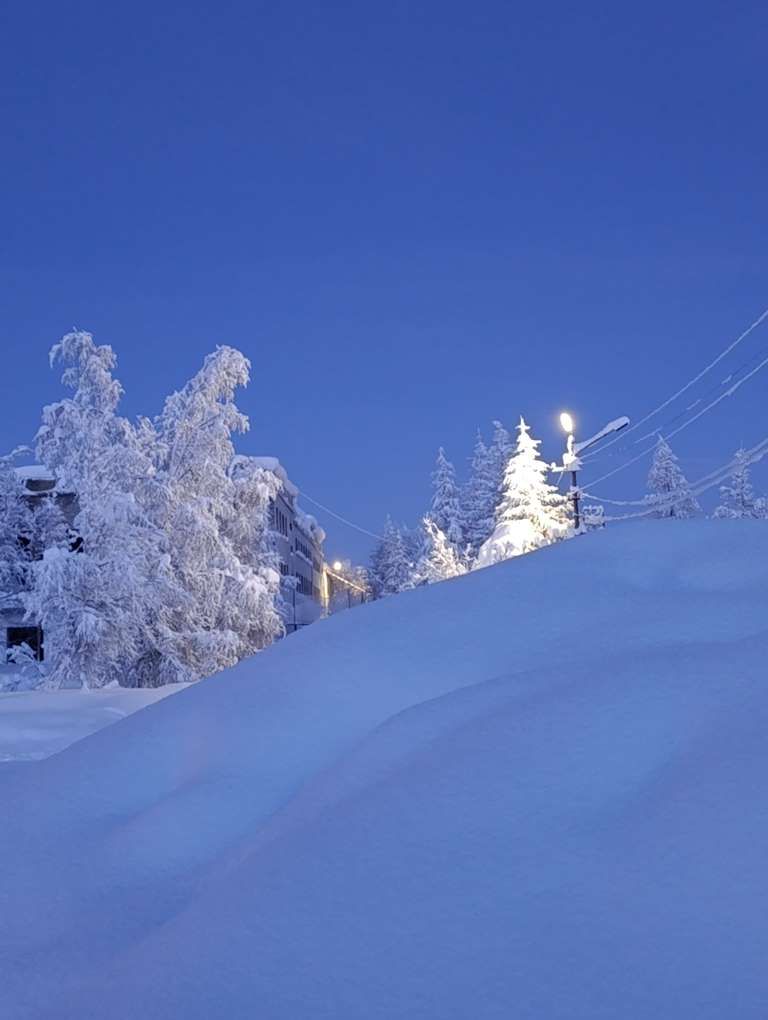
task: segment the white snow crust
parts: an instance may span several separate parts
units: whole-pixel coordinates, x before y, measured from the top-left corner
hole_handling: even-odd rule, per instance
[[[185,688],[188,684],[176,684],[157,688],[127,689],[114,685],[98,690],[38,690],[0,693],[0,763],[18,761],[31,761],[48,757],[97,730]]]
[[[220,674],[102,730],[46,760],[0,769],[0,983],[3,1015],[16,1020],[213,1020],[254,1020],[576,1020],[763,1020],[767,998],[768,808],[764,792],[768,752],[768,527],[760,521],[662,521],[591,534],[467,575],[339,614]]]

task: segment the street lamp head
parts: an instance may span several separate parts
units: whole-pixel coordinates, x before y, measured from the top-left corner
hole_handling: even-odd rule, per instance
[[[560,424],[564,431],[569,434],[573,434],[574,430],[574,422],[572,416],[567,412],[562,412],[560,415]]]
[[[343,564],[339,560],[335,560],[332,565],[334,570],[334,571],[338,572],[342,570],[342,568]]]

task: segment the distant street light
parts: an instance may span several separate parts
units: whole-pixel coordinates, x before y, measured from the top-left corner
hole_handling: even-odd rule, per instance
[[[574,524],[576,533],[580,531],[581,524],[580,501],[580,492],[577,482],[577,472],[581,469],[582,465],[579,454],[611,434],[620,431],[630,424],[630,418],[623,416],[611,421],[598,432],[587,440],[576,444],[574,436],[575,428],[573,416],[565,410],[559,417],[561,426],[567,435],[567,443],[562,465],[552,464],[550,470],[561,472],[570,472],[571,476],[570,494],[573,502]]]
[[[338,560],[335,560],[332,565],[334,571],[338,572],[342,570],[343,566],[342,562]]]

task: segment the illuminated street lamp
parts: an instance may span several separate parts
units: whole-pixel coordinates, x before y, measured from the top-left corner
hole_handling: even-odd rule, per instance
[[[579,533],[581,524],[580,505],[580,494],[577,482],[577,472],[582,465],[575,451],[574,424],[572,416],[566,410],[560,414],[560,423],[567,436],[566,450],[563,456],[563,469],[571,472],[571,483],[570,494],[572,499],[575,531]]]
[[[586,449],[594,445],[606,437],[627,427],[630,423],[630,419],[625,416],[612,420],[597,433],[585,441],[576,444],[574,436],[575,424],[572,415],[564,410],[559,416],[560,424],[567,436],[567,443],[562,465],[552,464],[550,469],[561,473],[570,472],[571,476],[571,485],[569,493],[573,503],[574,524],[576,533],[580,531],[581,524],[580,501],[580,492],[577,482],[577,472],[583,467],[579,455]]]
[[[335,560],[332,565],[334,571],[339,572],[342,570],[343,566],[342,562],[338,560]]]

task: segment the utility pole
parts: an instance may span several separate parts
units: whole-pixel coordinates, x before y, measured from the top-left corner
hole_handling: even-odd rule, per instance
[[[578,468],[582,464],[574,452],[575,443],[573,434],[568,434],[566,453],[563,459],[565,464],[567,459],[571,466],[571,487],[570,492],[573,504],[574,524],[575,530],[578,534],[581,525],[580,504],[580,491],[578,485],[577,474]]]
[[[585,441],[576,444],[574,433],[575,429],[573,417],[567,412],[561,412],[560,417],[560,423],[567,436],[566,449],[563,455],[563,465],[551,464],[550,471],[564,473],[569,472],[571,476],[570,494],[573,506],[574,525],[575,533],[580,534],[581,524],[580,492],[577,474],[581,467],[580,453],[608,436],[625,428],[630,424],[630,419],[625,415],[610,422],[597,433]]]

